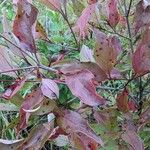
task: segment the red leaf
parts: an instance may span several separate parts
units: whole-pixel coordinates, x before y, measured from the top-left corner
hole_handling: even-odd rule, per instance
[[[135,14],[135,33],[139,33],[138,32],[141,27],[147,26],[147,28],[150,24],[150,6],[148,6],[145,8],[143,4],[143,1],[142,0],[137,4]]]
[[[82,14],[77,21],[77,25],[76,23],[78,30],[79,28],[80,37],[81,37],[85,38],[87,33],[87,25],[91,17],[91,16],[95,10],[96,3],[95,3],[91,5],[89,5],[83,10]]]
[[[33,52],[35,53],[36,52],[36,48],[34,39],[32,31],[33,26],[35,23],[37,18],[38,10],[31,4],[26,0],[19,0],[19,2],[17,4],[18,9],[17,14],[14,21],[13,27],[13,31],[16,36],[19,40],[22,48],[29,51],[33,53]]]
[[[51,99],[54,99],[59,98],[59,90],[58,86],[53,80],[49,79],[42,79],[42,84],[41,89],[44,95],[45,96],[46,96]]]
[[[25,76],[24,78],[16,80],[14,84],[13,84],[7,89],[6,90],[3,94],[2,97],[8,100],[12,98],[23,86],[25,83],[27,79]]]
[[[117,106],[120,111],[124,112],[128,112],[129,111],[128,102],[128,94],[129,94],[127,89],[124,89],[124,91],[122,93],[118,95],[116,100],[117,102]]]
[[[59,117],[57,121],[59,125],[66,133],[71,134],[78,133],[78,134],[80,133],[94,141],[102,146],[104,145],[100,137],[96,135],[93,131],[89,126],[87,122],[84,118],[80,117],[82,116],[76,112],[71,111],[67,110],[64,110],[63,112],[64,114]]]
[[[27,113],[26,110],[31,110],[35,107],[39,105],[43,100],[44,97],[40,88],[38,88],[38,89],[34,91],[26,96],[24,101],[21,106],[20,111],[20,122],[17,128],[19,132],[22,128],[23,130],[27,125],[28,120],[30,115],[30,113]]]
[[[65,79],[66,83],[73,94],[74,95],[80,99],[81,101],[87,105],[91,106],[102,105],[106,104],[106,100],[99,96],[96,92],[96,90],[92,82],[92,80],[94,77],[94,75],[90,72],[88,70],[84,70],[82,71],[81,71],[77,73],[71,75],[65,76]]]
[[[116,0],[109,0],[108,9],[109,7],[109,15],[108,24],[109,22],[110,26],[115,27],[116,27],[116,26],[118,23],[120,18],[119,13],[117,8],[117,4]]]

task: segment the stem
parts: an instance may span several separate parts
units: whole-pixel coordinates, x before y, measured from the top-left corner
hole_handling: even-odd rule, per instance
[[[16,71],[30,69],[37,68],[37,66],[28,66],[30,67],[17,68],[4,71],[0,71],[0,74],[10,72],[15,72]]]
[[[26,52],[19,47],[15,44],[9,40],[1,34],[0,33],[0,37],[1,37],[14,46],[22,52],[22,53],[27,55],[29,57],[35,62],[37,63],[36,60],[35,60]],[[24,55],[22,56],[26,57]]]
[[[63,12],[61,14],[66,22],[67,22],[68,25],[72,34],[76,44],[78,48],[79,51],[80,49],[80,47],[75,35],[75,34],[68,20],[68,19]]]
[[[126,0],[124,0],[124,2],[125,14],[127,26],[129,37],[130,45],[132,54],[134,51],[133,44],[131,32],[130,24],[129,20],[129,16],[131,8],[132,2],[134,1],[130,0],[129,8],[127,10]]]

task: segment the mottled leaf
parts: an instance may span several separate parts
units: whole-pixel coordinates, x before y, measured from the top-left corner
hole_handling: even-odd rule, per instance
[[[109,14],[108,23],[111,25],[109,26],[115,27],[117,27],[115,26],[119,23],[119,19],[120,19],[118,10],[117,5],[117,1],[115,0],[109,0],[108,8],[109,12],[108,10]]]

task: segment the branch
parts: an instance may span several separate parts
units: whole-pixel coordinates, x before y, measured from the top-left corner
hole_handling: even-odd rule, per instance
[[[37,66],[30,66],[28,67],[16,68],[4,71],[0,71],[0,74],[9,72],[13,72],[21,70],[31,69],[35,68],[36,70]]]
[[[134,51],[132,38],[130,25],[129,18],[129,14],[131,9],[132,1],[133,0],[130,0],[129,8],[127,10],[126,0],[124,0],[124,2],[125,14],[127,26],[129,37],[130,45],[132,54]]]

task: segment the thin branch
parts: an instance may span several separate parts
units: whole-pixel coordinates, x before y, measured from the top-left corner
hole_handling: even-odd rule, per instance
[[[2,38],[14,46],[18,49],[24,54],[25,54],[35,62],[37,63],[36,60],[33,59],[28,53],[23,50],[18,46],[9,40],[1,34],[0,35],[1,39]]]
[[[88,23],[93,27],[106,32],[111,34],[115,34],[125,39],[126,39],[130,40],[131,39],[127,37],[120,34],[116,32],[113,32],[101,27],[102,26],[97,26],[95,25],[91,22]]]
[[[124,2],[125,14],[127,26],[129,37],[130,45],[132,54],[134,51],[133,44],[131,32],[130,24],[129,20],[129,16],[132,4],[132,2],[134,1],[130,0],[129,8],[127,10],[126,0],[124,0]]]
[[[78,50],[80,50],[80,47],[74,32],[68,20],[68,19],[63,12],[61,14],[66,22],[67,22],[68,25],[72,34],[76,44],[78,46]]]
[[[10,72],[15,72],[16,71],[30,69],[37,68],[37,66],[30,66],[28,67],[16,68],[4,71],[0,71],[0,74]]]

